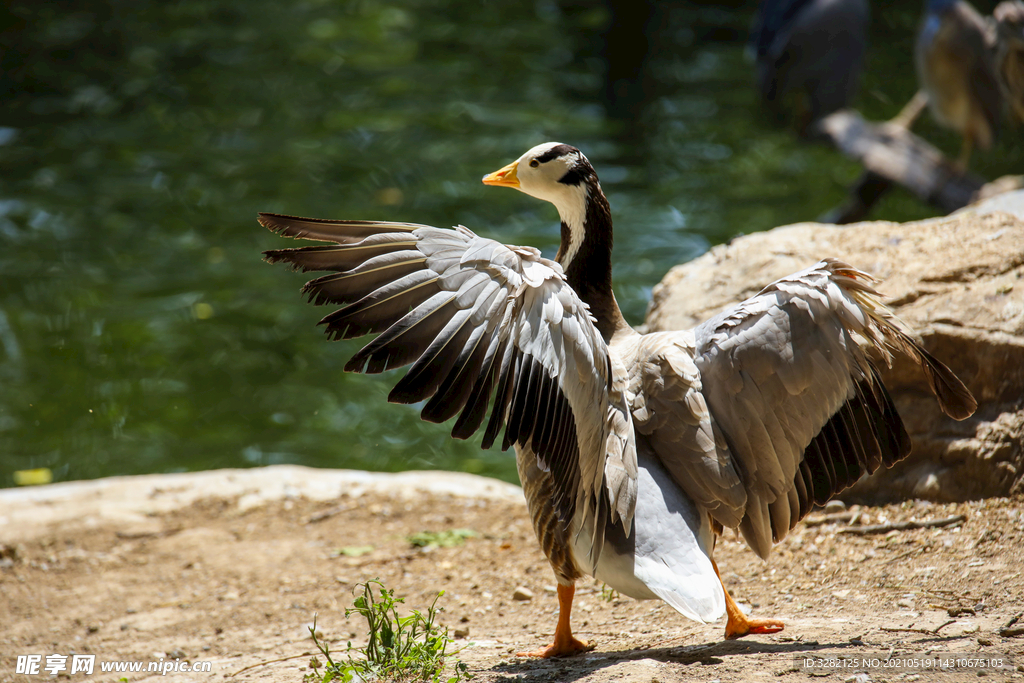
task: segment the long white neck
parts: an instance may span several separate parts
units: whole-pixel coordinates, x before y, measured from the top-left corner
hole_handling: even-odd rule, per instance
[[[571,187],[577,201],[564,201],[554,202],[559,212],[561,220],[561,247],[556,260],[563,266],[568,284],[588,306],[597,323],[597,327],[607,343],[618,331],[631,331],[621,314],[612,290],[611,277],[612,230],[610,210],[607,200],[598,186],[589,186],[583,183]],[[567,199],[570,193],[566,192],[561,195]]]
[[[563,226],[562,243],[557,259],[563,268],[567,268],[579,251],[586,234],[587,207],[589,199],[588,186],[584,183],[573,186],[564,186],[565,190],[552,202],[556,208]]]

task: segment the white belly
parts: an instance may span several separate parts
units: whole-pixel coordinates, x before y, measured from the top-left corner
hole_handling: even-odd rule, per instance
[[[710,561],[714,540],[709,517],[678,488],[657,460],[645,453],[642,445],[638,450],[638,494],[632,535],[627,538],[618,525],[609,529],[596,567],[580,567],[622,594],[639,599],[660,598],[684,615],[699,622],[714,621],[725,612],[724,590]],[[590,535],[587,528],[574,536],[574,551],[578,562],[589,555],[582,545]]]

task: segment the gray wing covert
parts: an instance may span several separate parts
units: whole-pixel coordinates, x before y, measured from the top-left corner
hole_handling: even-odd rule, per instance
[[[695,343],[692,331],[647,333],[635,340],[634,361],[630,367],[630,386],[633,394],[632,413],[636,431],[647,438],[673,479],[692,499],[710,512],[721,524],[736,528],[742,519],[746,501],[746,492],[729,448],[710,411],[703,392],[702,378],[694,360]]]

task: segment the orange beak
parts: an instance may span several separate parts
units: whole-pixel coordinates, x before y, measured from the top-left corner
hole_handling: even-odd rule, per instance
[[[482,180],[484,184],[496,186],[504,186],[518,188],[520,185],[517,175],[517,170],[518,162],[514,162],[496,171],[484,176]]]

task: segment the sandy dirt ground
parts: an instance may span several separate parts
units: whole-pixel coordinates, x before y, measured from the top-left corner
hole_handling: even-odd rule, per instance
[[[442,588],[443,623],[460,631],[458,658],[467,663],[476,681],[644,681],[962,681],[1024,680],[1024,617],[1011,624],[1024,610],[1024,498],[946,505],[915,503],[884,507],[854,507],[830,523],[800,525],[765,565],[729,531],[715,552],[729,590],[757,616],[781,617],[788,625],[782,633],[723,642],[723,623],[704,625],[688,621],[662,603],[619,598],[589,579],[579,585],[573,616],[578,637],[597,641],[595,651],[572,659],[541,661],[519,658],[513,653],[547,644],[552,636],[557,607],[553,576],[541,554],[521,501],[422,493],[414,497],[374,492],[317,501],[299,495],[242,507],[238,497],[205,497],[176,510],[153,512],[140,519],[83,525],[64,519],[0,539],[0,680],[40,681],[52,674],[16,675],[17,655],[73,654],[96,654],[94,674],[58,672],[71,681],[303,681],[314,649],[307,630],[317,614],[319,631],[336,651],[365,641],[365,623],[343,617],[358,582],[379,577],[412,607],[423,609]],[[212,673],[101,673],[100,661],[210,661]],[[416,532],[464,529],[479,533],[459,547],[417,548],[407,538]],[[943,528],[897,529],[873,535],[843,533],[852,526],[945,519],[958,514],[966,520]],[[882,661],[935,659],[955,654],[965,666],[945,672],[920,667],[883,668]],[[880,662],[869,669],[851,667],[856,659]],[[533,594],[527,600],[512,597],[520,586]],[[822,668],[806,669],[804,659],[821,660]]]

